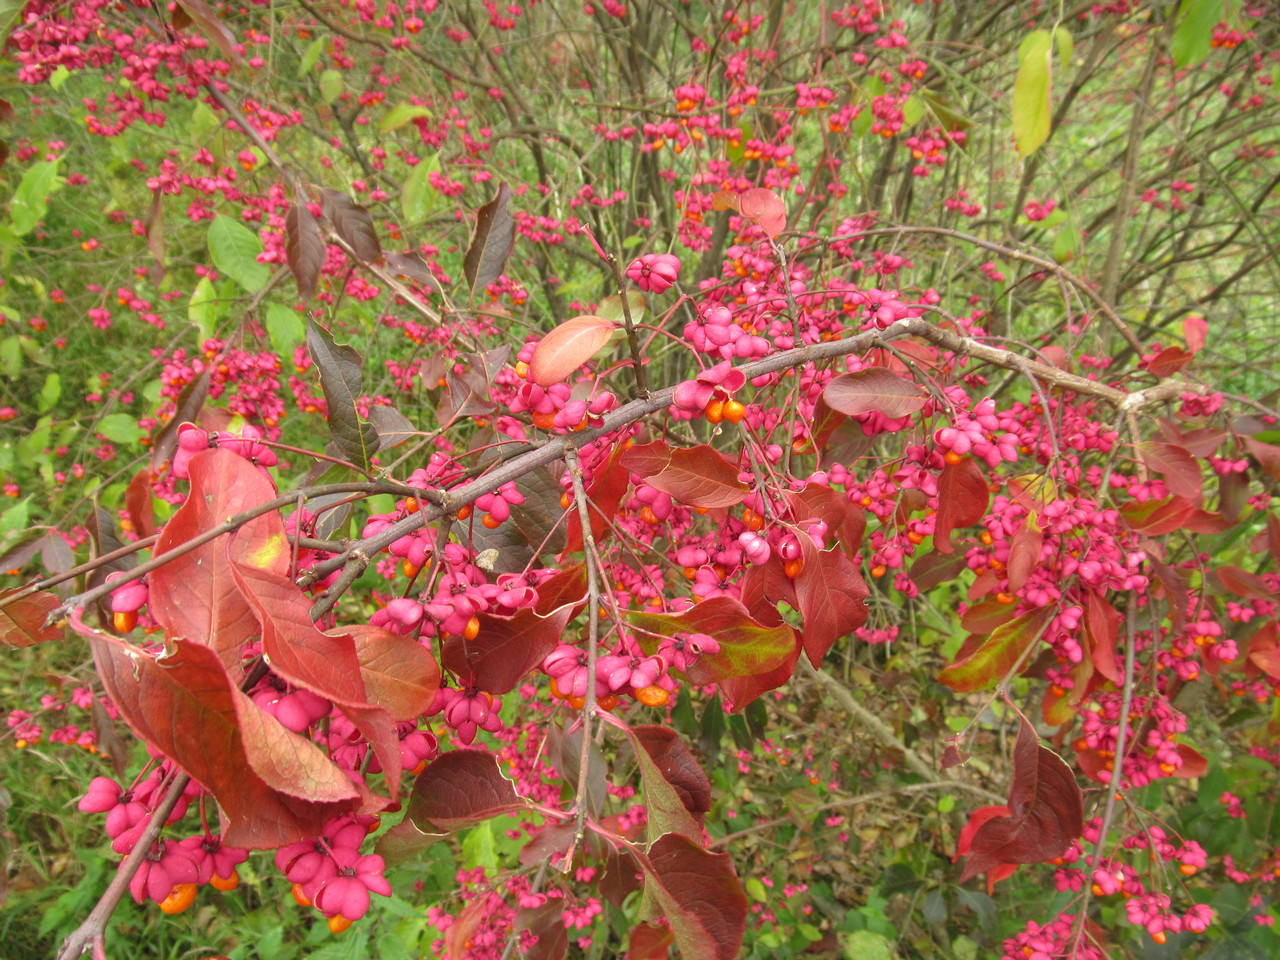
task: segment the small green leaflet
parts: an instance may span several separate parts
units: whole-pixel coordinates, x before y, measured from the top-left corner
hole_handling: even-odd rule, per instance
[[[379,132],[385,134],[400,128],[415,119],[430,116],[431,112],[428,108],[407,103],[400,103],[391,109],[382,119],[379,124]]]
[[[21,236],[33,229],[44,217],[47,211],[46,198],[62,185],[57,177],[60,160],[36,162],[25,171],[18,187],[10,201],[10,215],[15,235]]]
[[[107,415],[97,424],[96,431],[111,442],[124,444],[135,443],[146,435],[145,431],[139,426],[135,417],[121,413]]]

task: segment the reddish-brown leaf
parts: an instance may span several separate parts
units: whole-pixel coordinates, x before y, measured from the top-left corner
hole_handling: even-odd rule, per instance
[[[343,192],[325,189],[322,195],[322,207],[324,215],[337,235],[344,240],[358,259],[366,263],[373,263],[382,258],[382,252],[372,218],[368,210]]]
[[[1246,449],[1256,459],[1263,469],[1272,479],[1280,480],[1280,447],[1260,441],[1250,436],[1244,437]]]
[[[738,199],[738,209],[740,214],[758,225],[771,240],[776,240],[777,236],[786,228],[786,212],[784,202],[774,191],[764,188],[754,188],[743,192]]]
[[[803,648],[801,641],[797,636],[796,642],[779,665],[768,672],[723,680],[717,685],[726,702],[726,709],[734,713],[740,712],[765,693],[778,688],[787,683],[793,674]]]
[[[1248,661],[1252,667],[1275,679],[1280,679],[1280,646],[1277,642],[1277,625],[1274,619],[1263,624],[1250,640],[1248,650]]]
[[[1176,749],[1182,762],[1172,775],[1177,778],[1188,779],[1199,778],[1207,772],[1208,764],[1207,758],[1188,744],[1178,743]]]
[[[1085,598],[1085,624],[1087,633],[1091,642],[1090,655],[1094,667],[1100,675],[1118,686],[1122,686],[1124,680],[1123,669],[1118,659],[1117,650],[1119,627],[1124,618],[1111,604],[1100,595],[1090,591]]]
[[[645,886],[650,904],[668,919],[682,957],[702,960],[734,960],[738,954],[745,928],[747,901],[728,855],[709,853],[692,840],[680,834],[668,834],[651,845],[647,855],[637,855],[645,874]],[[652,915],[640,919],[654,919]]]
[[[57,594],[47,591],[40,591],[18,599],[12,599],[22,588],[0,589],[0,642],[13,647],[27,647],[62,639],[66,628],[56,625],[46,626],[47,617],[63,602]]]
[[[1202,491],[1203,479],[1199,463],[1186,448],[1179,445],[1154,441],[1145,441],[1135,445],[1139,456],[1148,469],[1161,475],[1167,488],[1172,494],[1194,500],[1198,499]]]
[[[215,366],[209,364],[204,371],[180,391],[173,416],[161,429],[153,439],[151,451],[150,466],[151,470],[157,472],[168,465],[177,446],[177,438],[178,428],[184,423],[196,421],[207,397],[212,376]]]
[[[617,444],[605,462],[595,469],[591,482],[586,485],[587,511],[592,535],[599,546],[609,535],[613,518],[616,514],[620,503],[630,485],[629,470],[619,462],[629,448],[622,444]],[[568,509],[567,532],[564,553],[569,554],[583,551],[583,532],[579,512],[575,503],[570,502]]]
[[[531,945],[518,951],[523,960],[561,960],[568,952],[568,934],[563,918],[564,912],[562,902],[552,899],[536,907],[524,908],[517,911],[514,923],[514,930],[530,932],[536,939]]]
[[[688,448],[672,448],[662,440],[634,447],[624,453],[620,461],[623,466],[642,477],[650,486],[669,495],[678,502],[694,507],[716,508],[733,506],[743,501],[749,492],[746,484],[739,480],[739,468],[713,447],[703,444]]]
[[[392,799],[396,795],[401,773],[399,743],[394,722],[386,710],[369,702],[354,641],[349,634],[331,635],[319,631],[311,621],[309,600],[286,575],[252,565],[257,558],[244,554],[244,561],[232,560],[232,570],[235,581],[253,609],[260,626],[262,650],[273,672],[290,683],[335,703],[370,744],[381,765]]]
[[[1190,353],[1178,346],[1172,345],[1160,350],[1147,364],[1147,368],[1153,375],[1163,378],[1171,376],[1188,366],[1194,358],[1194,353]]]
[[[827,544],[837,544],[852,560],[858,555],[865,535],[866,521],[864,512],[851,504],[847,497],[838,493],[831,488],[820,484],[809,483],[801,491],[786,492],[786,499],[790,503],[794,517],[797,521],[816,518],[827,524],[828,531]]]
[[[961,882],[1000,865],[1044,862],[1062,855],[1083,832],[1083,807],[1081,793],[1069,766],[1054,753],[1041,745],[1030,723],[1020,715],[1019,733],[1015,746],[1007,815],[992,817],[978,829],[973,838]]]
[[[953,530],[975,524],[981,521],[986,512],[989,501],[989,492],[986,481],[973,457],[965,457],[958,463],[946,465],[938,478],[938,505],[934,538],[935,549],[938,553],[951,554],[955,549],[950,540]]]
[[[150,536],[156,530],[150,476],[150,470],[142,469],[133,477],[126,490],[126,509],[135,532],[142,538]]]
[[[934,551],[918,557],[912,565],[909,575],[921,592],[928,592],[940,584],[954,580],[967,568],[966,557],[954,553],[947,555]]]
[[[1193,502],[1183,497],[1173,496],[1161,500],[1141,502],[1132,501],[1123,505],[1119,511],[1128,526],[1137,532],[1150,536],[1158,536],[1170,533],[1182,528],[1196,508]]]
[[[1275,594],[1261,577],[1235,566],[1224,565],[1217,568],[1215,572],[1217,578],[1226,590],[1238,597],[1254,600],[1272,600]]]
[[[459,636],[449,638],[445,643],[442,655],[442,665],[468,685],[495,695],[501,695],[510,691],[558,645],[573,609],[568,606],[562,606],[543,617],[526,607],[510,618],[487,613],[479,613],[480,629],[476,637],[469,641]]]
[[[1028,648],[1037,638],[1043,625],[1052,613],[1051,608],[1045,607],[1028,612],[997,628],[988,636],[970,649],[962,648],[955,662],[941,671],[937,679],[959,692],[973,692],[984,689],[1003,679],[1021,661]]]
[[[304,201],[298,200],[290,204],[286,217],[286,251],[287,263],[296,280],[299,296],[305,302],[310,301],[314,295],[317,283],[326,258],[326,247],[318,224]]]
[[[500,815],[522,811],[526,804],[516,793],[512,784],[501,772],[495,755],[485,750],[464,749],[447,752],[431,762],[417,778],[407,804],[406,818],[427,834],[453,832]]]
[[[184,641],[171,642],[171,652],[160,661],[115,638],[87,626],[74,614],[73,626],[89,639],[104,688],[134,733],[174,762],[214,794],[229,824],[222,839],[231,845],[270,849],[317,835],[332,817],[354,810],[376,811],[380,805],[369,806],[349,778],[312,742],[288,730],[239,691],[211,649]]]
[[[234,676],[240,669],[240,647],[260,633],[256,617],[235,582],[229,552],[240,559],[250,557],[283,576],[291,556],[283,525],[277,511],[248,520],[235,535],[231,551],[225,534],[169,561],[149,575],[149,610],[171,638],[183,638],[211,647]],[[273,498],[275,493],[270,482],[250,462],[228,450],[214,449],[197,453],[190,461],[190,492],[184,504],[163,527],[154,551],[157,556],[176,548],[239,513]]]
[[[610,340],[617,325],[611,321],[594,315],[582,315],[570,319],[554,328],[535,346],[529,365],[528,378],[538,385],[545,387],[561,382],[599,352]]]
[[[891,419],[898,419],[919,411],[928,399],[915,384],[896,375],[882,367],[870,367],[858,372],[841,374],[830,381],[823,390],[822,397],[831,409],[849,416],[858,416],[876,412]]]
[[[851,633],[866,622],[868,610],[865,602],[871,593],[860,573],[846,554],[837,550],[820,551],[807,534],[797,531],[802,551],[802,568],[795,579],[797,599],[803,620],[802,639],[805,653],[814,667],[820,667],[823,658],[838,639]]]
[[[497,280],[514,248],[515,221],[506,207],[512,193],[511,188],[505,183],[501,183],[494,198],[479,208],[474,231],[464,257],[463,270],[473,295],[482,294],[486,285]]]
[[[440,670],[430,651],[417,641],[382,628],[366,624],[357,624],[347,629],[353,639],[368,702],[385,709],[394,721],[413,721],[431,707],[440,683]]]
[[[710,808],[711,784],[689,749],[672,729],[656,726],[628,727],[625,723],[608,718],[629,741],[639,766],[645,806],[647,811],[646,834],[651,843],[666,834],[680,834],[695,840],[701,837],[703,819]]]
[[[570,620],[587,600],[587,582],[584,564],[579,562],[562,568],[545,581],[538,585],[538,602],[535,608],[536,613],[544,617],[561,607],[568,605],[571,609]]]
[[[674,942],[673,930],[644,923],[640,923],[631,927],[629,934],[628,947],[624,960],[668,960],[671,946]]]
[[[1005,604],[993,599],[975,604],[969,607],[961,617],[960,624],[963,629],[973,634],[985,635],[989,634],[1002,625],[1014,619],[1017,609],[1015,604]]]
[[[696,604],[680,614],[656,614],[639,609],[626,613],[628,622],[644,631],[639,641],[651,654],[658,644],[656,636],[677,637],[705,633],[721,645],[717,653],[700,655],[691,665],[685,676],[695,684],[719,683],[732,678],[768,673],[783,663],[795,645],[795,631],[784,622],[770,628],[753,619],[742,602],[727,596],[716,596]]]
[[[1033,572],[1040,566],[1044,540],[1044,535],[1038,524],[1028,517],[1015,533],[1012,539],[1006,568],[1009,593],[1017,593],[1025,585]]]
[[[214,43],[225,57],[233,63],[239,62],[240,56],[234,34],[221,21],[204,0],[179,0],[173,12],[173,23],[179,30],[183,25],[179,12],[180,8],[190,22],[194,22],[205,36]]]

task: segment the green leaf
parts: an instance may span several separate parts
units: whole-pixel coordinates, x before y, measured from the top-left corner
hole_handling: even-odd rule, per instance
[[[1052,612],[1051,608],[1046,607],[1033,610],[997,627],[969,652],[952,664],[941,670],[937,679],[958,692],[973,692],[987,688],[1001,680],[1022,661],[1028,648],[1039,637],[1043,627]]]
[[[299,313],[275,302],[267,304],[264,320],[264,324],[274,351],[283,356],[290,355],[295,347],[305,338],[305,326],[303,318]]]
[[[491,872],[498,868],[499,862],[494,843],[492,820],[485,820],[473,827],[463,839],[461,845],[464,864],[469,868],[482,867]]]
[[[323,71],[320,77],[319,84],[321,95],[325,102],[331,104],[339,98],[344,90],[344,80],[341,72],[333,69]]]
[[[1064,67],[1070,67],[1074,52],[1074,41],[1071,32],[1064,26],[1058,26],[1054,32],[1054,38],[1060,63]]]
[[[202,340],[214,337],[220,313],[220,302],[212,282],[206,277],[202,277],[193,292],[188,305],[188,317],[199,329]]]
[[[1052,254],[1056,262],[1065,264],[1074,260],[1078,254],[1081,241],[1079,230],[1071,222],[1063,224],[1057,233],[1052,250]]]
[[[435,204],[437,194],[430,184],[430,176],[441,169],[440,155],[436,154],[413,167],[403,183],[401,194],[401,209],[405,224],[414,224],[422,222],[430,213]]]
[[[1047,30],[1035,30],[1025,38],[1019,49],[1019,65],[1015,81],[1012,102],[1012,115],[1015,141],[1019,155],[1025,158],[1034,153],[1049,137],[1051,118],[1051,62],[1052,36]]]
[[[378,128],[380,133],[386,134],[402,127],[415,119],[430,116],[431,112],[427,107],[406,103],[400,103],[391,109],[381,120]]]
[[[1207,55],[1211,48],[1213,27],[1222,19],[1224,11],[1222,0],[1183,0],[1178,13],[1178,21],[1171,44],[1175,66],[1181,68],[1200,63]]]
[[[10,202],[10,215],[15,235],[21,236],[32,230],[47,212],[46,198],[61,186],[57,176],[60,160],[38,162],[26,170]]]
[[[21,337],[15,335],[6,338],[0,342],[0,373],[11,379],[16,378],[23,367]]]
[[[8,534],[24,529],[28,526],[31,497],[26,497],[11,506],[0,515],[0,533]]]
[[[46,377],[38,397],[37,412],[43,414],[49,412],[58,402],[61,396],[62,388],[60,375],[56,373],[49,373]]]
[[[322,53],[325,40],[325,36],[319,36],[310,44],[302,56],[296,76],[300,80],[313,69]]]
[[[761,880],[755,877],[750,877],[744,881],[745,892],[755,901],[759,903],[765,903],[769,899],[765,888]]]
[[[256,233],[228,216],[218,214],[211,223],[208,232],[208,247],[214,263],[220,271],[232,279],[248,292],[254,293],[262,289],[270,279],[271,269],[268,265],[257,262],[257,257],[263,252],[263,244]]]
[[[129,444],[135,443],[144,437],[146,433],[138,424],[136,418],[128,414],[118,413],[106,416],[97,424],[96,431],[110,441],[114,443]]]
[[[905,127],[912,127],[924,117],[926,110],[926,106],[923,100],[914,95],[910,95],[903,106],[903,118]]]

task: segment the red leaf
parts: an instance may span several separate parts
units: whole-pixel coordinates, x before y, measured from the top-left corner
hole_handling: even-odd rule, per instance
[[[1090,654],[1094,667],[1101,675],[1119,687],[1123,685],[1124,678],[1123,669],[1117,659],[1117,646],[1120,624],[1124,618],[1111,604],[1096,593],[1089,592],[1085,598],[1086,630],[1091,642]]]
[[[962,648],[963,658],[958,654],[955,662],[941,671],[936,678],[958,692],[974,692],[988,687],[1004,678],[1019,662],[1030,645],[1037,639],[1044,624],[1052,612],[1050,608],[1039,608],[1022,615],[996,629],[970,652]]]
[[[1013,604],[1005,604],[993,599],[970,606],[961,617],[960,624],[963,629],[974,634],[985,635],[989,634],[1002,625],[1015,618],[1017,607]]]
[[[758,225],[772,241],[786,228],[786,212],[784,202],[774,191],[763,188],[754,188],[743,192],[738,199],[738,207],[740,214]]]
[[[1173,345],[1162,349],[1146,364],[1146,368],[1157,377],[1164,378],[1168,377],[1188,366],[1194,358],[1194,354],[1188,352],[1177,346]]]
[[[795,579],[797,598],[803,621],[802,639],[805,652],[814,667],[819,667],[824,657],[837,640],[851,633],[866,622],[868,611],[865,601],[871,594],[864,580],[848,556],[836,550],[820,551],[806,533],[797,532],[802,551],[803,567]]]
[[[361,801],[373,799],[363,792],[309,740],[291,732],[240,692],[210,648],[180,640],[171,642],[171,652],[159,661],[118,639],[86,626],[76,613],[71,620],[77,631],[88,637],[104,688],[134,733],[169,758],[214,794],[229,824],[223,841],[234,846],[274,848],[317,835],[332,817],[354,810],[376,811],[382,806]]]
[[[1194,500],[1202,493],[1203,479],[1199,464],[1189,451],[1178,445],[1153,441],[1137,443],[1136,448],[1139,456],[1148,469],[1161,475],[1166,486],[1172,494]]]
[[[809,483],[800,491],[784,493],[797,521],[813,518],[819,519],[826,523],[828,528],[828,543],[836,542],[852,560],[858,555],[865,534],[866,524],[865,514],[862,510],[853,506],[848,499],[831,488],[820,484]]]
[[[184,638],[211,647],[234,676],[240,669],[240,647],[260,633],[256,617],[237,586],[231,567],[231,558],[248,559],[283,576],[288,568],[290,554],[283,523],[276,511],[250,520],[238,530],[229,552],[227,536],[220,537],[166,563],[149,575],[149,610],[171,638]],[[190,492],[186,501],[162,529],[155,550],[156,556],[173,549],[238,514],[275,497],[271,483],[247,460],[228,450],[214,449],[197,453],[190,461]]]
[[[1045,862],[1062,855],[1076,838],[1083,834],[1083,809],[1081,793],[1069,766],[1054,753],[1041,745],[1030,723],[1020,715],[1019,733],[1015,746],[1007,815],[993,817],[979,827],[972,839],[968,860],[960,882],[1002,865]]]
[[[716,596],[696,604],[680,614],[659,614],[638,610],[626,612],[628,622],[646,632],[640,639],[647,652],[652,653],[658,642],[654,635],[675,637],[692,634],[706,634],[721,644],[718,652],[696,657],[686,675],[690,682],[697,684],[719,683],[729,679],[767,673],[777,668],[794,648],[796,641],[794,629],[784,623],[768,628],[751,617],[742,603],[728,596]]]
[[[640,919],[652,919],[654,914],[664,915],[670,923],[676,944],[683,957],[701,960],[733,960],[737,957],[745,929],[747,902],[728,855],[709,853],[681,834],[669,834],[654,842],[646,855],[636,855],[645,873],[645,890],[651,906],[658,909]]]
[[[1167,534],[1182,528],[1195,509],[1194,503],[1184,497],[1172,496],[1161,500],[1141,502],[1132,501],[1123,505],[1119,512],[1130,528],[1148,536],[1157,536]]]
[[[46,619],[62,602],[58,595],[47,591],[39,591],[21,599],[5,601],[23,588],[11,588],[0,591],[0,642],[13,647],[27,647],[62,639],[65,633],[65,627],[55,625],[45,626]]]
[[[611,524],[620,504],[630,485],[629,470],[620,464],[621,458],[630,448],[623,444],[618,444],[605,462],[595,469],[591,482],[586,485],[587,511],[592,535],[599,546],[611,531]],[[564,554],[575,553],[583,550],[583,532],[577,504],[571,502],[568,509],[567,533]]]
[[[402,722],[414,720],[430,708],[440,684],[440,670],[430,651],[417,641],[382,628],[366,624],[358,624],[347,629],[353,640],[367,699],[370,703],[386,710],[393,720]]]
[[[1183,323],[1184,336],[1188,349],[1194,353],[1200,352],[1204,348],[1207,332],[1207,322],[1201,317],[1193,316],[1185,319]]]
[[[529,365],[528,378],[539,386],[546,387],[566,380],[568,376],[588,361],[608,343],[617,327],[614,322],[595,315],[581,315],[568,320],[551,330],[535,347]]]
[[[232,568],[237,584],[253,608],[260,626],[263,653],[273,672],[294,685],[306,689],[338,706],[371,746],[381,765],[392,797],[396,795],[401,774],[399,743],[394,723],[387,711],[368,702],[354,641],[349,634],[333,636],[319,631],[311,621],[309,600],[286,575],[233,560]]]
[[[563,918],[564,911],[561,903],[553,898],[537,907],[519,909],[516,915],[514,925],[515,931],[529,931],[536,939],[532,945],[518,951],[523,960],[561,960],[568,952],[568,935]]]
[[[1182,762],[1173,774],[1175,778],[1190,779],[1199,778],[1207,772],[1208,764],[1207,758],[1187,744],[1180,743],[1175,746]]]
[[[1280,680],[1280,648],[1278,648],[1276,622],[1272,620],[1264,624],[1249,642],[1248,659],[1249,663],[1270,677]]]
[[[814,447],[813,451],[805,450],[802,452],[824,452],[834,432],[848,420],[846,416],[832,409],[826,402],[824,396],[820,395],[815,402],[813,416],[809,429],[810,437]]]
[[[527,608],[508,618],[486,613],[479,613],[480,629],[476,637],[469,641],[459,636],[450,637],[445,643],[442,654],[443,666],[458,676],[462,683],[495,695],[501,695],[510,691],[558,645],[573,609],[568,606],[562,606],[544,617]]]
[[[180,390],[173,416],[160,430],[153,439],[151,451],[150,466],[152,471],[159,471],[168,466],[177,447],[177,435],[180,426],[188,422],[195,422],[200,415],[204,402],[207,397],[212,375],[216,367],[209,364],[200,375]]]
[[[624,453],[620,461],[624,467],[639,475],[649,485],[688,506],[709,508],[730,507],[742,502],[749,492],[747,485],[740,480],[738,467],[717,450],[705,444],[687,448],[672,448],[662,440],[634,447]]]
[[[1247,435],[1244,439],[1246,448],[1250,454],[1256,459],[1266,473],[1273,479],[1280,480],[1280,447],[1265,443]]]
[[[950,554],[955,551],[950,539],[955,528],[970,526],[981,521],[986,512],[989,500],[989,492],[986,481],[973,457],[965,457],[958,463],[946,465],[938,478],[938,504],[934,537],[935,551],[944,554]]]
[[[1007,592],[1018,593],[1027,582],[1031,575],[1040,566],[1044,540],[1044,535],[1039,526],[1029,516],[1015,533],[1011,541],[1006,570],[1008,579]]]
[[[831,409],[849,416],[858,416],[875,412],[892,419],[898,419],[916,412],[926,404],[927,398],[916,385],[880,367],[870,367],[859,372],[842,374],[831,380],[823,389],[822,397]]]
[[[447,752],[431,762],[417,778],[407,804],[406,818],[426,833],[444,833],[453,832],[500,815],[523,811],[527,805],[516,793],[511,782],[501,774],[496,756],[487,751],[466,749]]]
[[[1272,600],[1275,594],[1261,577],[1235,566],[1225,565],[1217,568],[1215,572],[1217,578],[1226,590],[1238,597],[1254,600]]]
[[[587,584],[584,564],[580,562],[559,570],[549,578],[538,585],[538,602],[535,608],[536,613],[545,617],[560,607],[568,605],[573,610],[570,620],[585,602],[587,597]]]
[[[954,580],[967,568],[966,557],[952,553],[948,556],[935,551],[919,556],[914,562],[908,574],[922,593],[928,592],[940,584]]]
[[[178,12],[180,7],[192,22],[196,24],[202,33],[215,44],[223,55],[233,63],[239,62],[240,56],[234,34],[222,22],[203,0],[178,0],[178,6],[174,10],[174,26],[180,29]]]
[[[728,712],[740,712],[765,693],[778,688],[787,683],[793,674],[803,646],[798,637],[796,642],[780,664],[768,672],[744,677],[728,678],[718,684],[720,693],[724,696]]]
[[[479,208],[474,232],[464,256],[463,270],[473,295],[482,294],[486,286],[499,278],[514,248],[515,221],[506,207],[512,193],[511,189],[505,182],[500,184],[494,198]]]

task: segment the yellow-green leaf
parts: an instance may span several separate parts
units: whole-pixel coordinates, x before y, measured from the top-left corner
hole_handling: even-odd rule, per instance
[[[1019,66],[1015,80],[1012,107],[1014,135],[1019,155],[1025,158],[1034,153],[1049,137],[1051,120],[1051,66],[1052,36],[1047,30],[1035,30],[1025,38],[1019,49]]]

